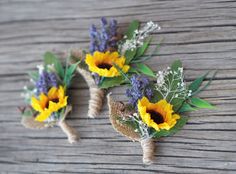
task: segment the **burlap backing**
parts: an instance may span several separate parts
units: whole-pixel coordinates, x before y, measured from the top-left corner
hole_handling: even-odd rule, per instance
[[[127,109],[126,105],[122,104],[124,103],[114,101],[111,97],[111,94],[108,94],[107,96],[109,111],[109,117],[113,127],[115,130],[125,136],[134,141],[140,141],[140,136],[136,131],[135,133],[134,129],[122,123],[121,123],[120,119],[122,119],[122,117],[126,117],[133,113],[131,111]]]

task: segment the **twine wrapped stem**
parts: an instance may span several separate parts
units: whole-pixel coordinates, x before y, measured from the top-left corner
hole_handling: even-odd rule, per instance
[[[103,101],[105,92],[103,89],[98,88],[98,87],[95,83],[93,78],[89,72],[83,69],[78,66],[77,70],[83,77],[87,83],[89,87],[90,95],[89,105],[88,112],[88,117],[93,118],[99,115],[101,109],[103,105]]]
[[[155,151],[155,145],[152,139],[151,138],[148,138],[140,140],[141,146],[143,150],[143,163],[147,165],[149,165],[153,163]]]
[[[69,125],[68,124],[65,120],[65,119],[68,114],[72,109],[72,107],[71,106],[67,106],[63,117],[58,123],[58,125],[67,136],[68,138],[69,143],[71,143],[72,144],[77,142],[79,138],[79,134],[78,133],[74,128]]]

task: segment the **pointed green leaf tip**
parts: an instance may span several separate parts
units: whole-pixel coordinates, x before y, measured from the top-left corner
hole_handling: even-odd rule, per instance
[[[140,24],[138,20],[133,20],[130,24],[126,33],[125,34],[127,37],[127,39],[131,39],[133,37],[134,31],[138,29]]]
[[[173,71],[177,71],[179,67],[180,69],[182,66],[182,62],[179,60],[177,60],[173,62],[171,66],[171,70]]]
[[[118,76],[120,77],[108,78],[104,78],[104,79],[99,85],[100,88],[106,89],[111,87],[118,86],[126,81],[125,80],[122,76]]]
[[[198,98],[192,98],[189,100],[191,100],[190,104],[196,107],[201,108],[211,109],[215,109],[215,107],[208,102],[202,99]]]
[[[63,81],[66,86],[69,86],[72,79],[74,75],[74,73],[77,67],[80,62],[78,62],[76,63],[71,65],[66,69],[65,76]]]
[[[207,73],[200,77],[194,80],[189,86],[189,90],[191,90],[193,92],[197,91],[201,85],[203,81],[209,73],[209,70]]]
[[[150,68],[146,65],[141,63],[137,63],[136,65],[136,69],[140,72],[148,76],[152,77],[156,77],[155,73],[150,69],[152,68]]]
[[[55,69],[62,80],[63,78],[64,80],[64,70],[62,65],[60,61],[56,55],[50,52],[46,52],[44,55],[44,65],[51,65],[53,64],[55,68]]]

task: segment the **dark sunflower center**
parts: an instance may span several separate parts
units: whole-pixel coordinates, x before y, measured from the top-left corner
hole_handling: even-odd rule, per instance
[[[58,100],[60,99],[56,98],[51,100],[49,100],[55,103],[58,103],[60,101]],[[48,101],[45,106],[45,108],[48,108],[49,106],[49,101]]]
[[[147,110],[147,113],[149,113],[151,117],[152,121],[153,119],[155,123],[160,124],[164,122],[163,116],[159,113],[153,110]]]
[[[102,63],[100,64],[99,64],[96,66],[102,69],[106,69],[108,70],[113,66],[107,63]]]

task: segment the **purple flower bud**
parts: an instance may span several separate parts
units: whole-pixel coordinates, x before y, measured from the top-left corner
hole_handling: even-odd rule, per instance
[[[47,94],[49,89],[54,86],[55,87],[59,86],[58,85],[57,80],[57,78],[54,72],[49,73],[45,71],[43,71],[40,75],[38,80],[35,85],[37,90],[36,93],[37,95],[41,95],[39,94],[42,93]]]
[[[115,36],[116,36],[117,32],[117,21],[113,19],[110,21],[110,32],[112,37]]]
[[[106,26],[107,25],[107,21],[105,17],[102,17],[101,20],[102,26]]]
[[[140,99],[144,96],[148,97],[150,99],[152,97],[153,93],[152,89],[148,87],[150,83],[150,80],[149,82],[148,78],[138,75],[133,75],[130,80],[131,82],[131,87],[126,90],[126,95],[129,99],[129,103],[135,107],[135,108],[137,107],[137,103],[139,99]]]
[[[105,17],[102,17],[101,20],[101,28],[100,32],[96,30],[98,29],[93,24],[90,28],[90,52],[93,53],[93,52],[98,50],[102,52],[108,51],[106,50],[111,47],[116,49],[117,45],[117,40],[114,39],[114,38],[117,34],[117,21],[115,20],[111,20],[108,26],[108,23]]]

